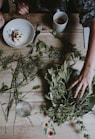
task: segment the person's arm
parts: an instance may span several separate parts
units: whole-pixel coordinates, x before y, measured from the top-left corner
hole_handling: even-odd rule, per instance
[[[0,0],[0,8],[1,10],[4,0]]]
[[[4,0],[0,0],[0,28],[2,28],[3,24],[4,26],[5,20],[3,14],[1,13],[1,9],[3,5]]]
[[[89,93],[92,93],[92,84],[91,86],[94,74],[95,62],[95,18],[93,18],[90,23],[90,33],[89,44],[87,53],[85,62],[81,72],[77,80],[70,86],[69,90],[73,88],[74,87],[76,87],[76,90],[74,96],[75,98],[79,96],[81,98],[83,95],[86,89],[88,89]]]
[[[89,44],[87,53],[85,62],[84,63],[83,67],[79,76],[77,80],[73,83],[72,84],[69,88],[68,90],[73,89],[71,88],[76,88],[74,95],[75,99],[76,97],[80,97],[81,98],[84,94],[86,89],[88,89],[89,93],[92,93],[92,82],[95,72],[94,74],[95,62],[95,1],[93,0],[86,1],[82,0],[73,0],[75,6],[79,13],[80,21],[80,23],[84,26],[88,26],[90,27],[90,31]]]

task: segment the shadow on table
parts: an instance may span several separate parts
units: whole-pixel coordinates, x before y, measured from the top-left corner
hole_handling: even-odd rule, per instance
[[[52,18],[52,14],[47,14],[43,16],[43,20],[44,24],[50,28],[52,28],[52,24],[53,22]]]

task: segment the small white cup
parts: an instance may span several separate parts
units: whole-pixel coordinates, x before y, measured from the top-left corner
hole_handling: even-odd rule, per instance
[[[57,11],[53,16],[53,28],[56,32],[60,33],[64,31],[67,25],[68,21],[68,16],[65,12],[58,10]]]

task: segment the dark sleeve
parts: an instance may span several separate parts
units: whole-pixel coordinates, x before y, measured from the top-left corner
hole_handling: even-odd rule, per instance
[[[22,2],[26,2],[29,3],[31,1],[29,0],[15,0],[16,3]]]
[[[74,2],[74,4],[79,13],[80,21],[80,23],[84,26],[88,26],[89,23],[91,19],[95,17],[95,1],[93,0],[73,0]]]
[[[1,12],[6,13],[10,12],[9,11],[9,4],[8,0],[4,0],[1,10]]]
[[[29,10],[30,12],[34,12],[37,11],[38,7],[37,6],[37,0],[17,0],[15,1],[17,6],[18,2],[19,3],[23,2],[28,4],[29,6]]]

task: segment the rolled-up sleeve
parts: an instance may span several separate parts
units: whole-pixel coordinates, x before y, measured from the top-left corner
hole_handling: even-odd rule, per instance
[[[80,21],[80,23],[84,26],[88,26],[89,23],[91,19],[95,17],[95,1],[93,0],[74,0],[74,4],[79,13]]]

